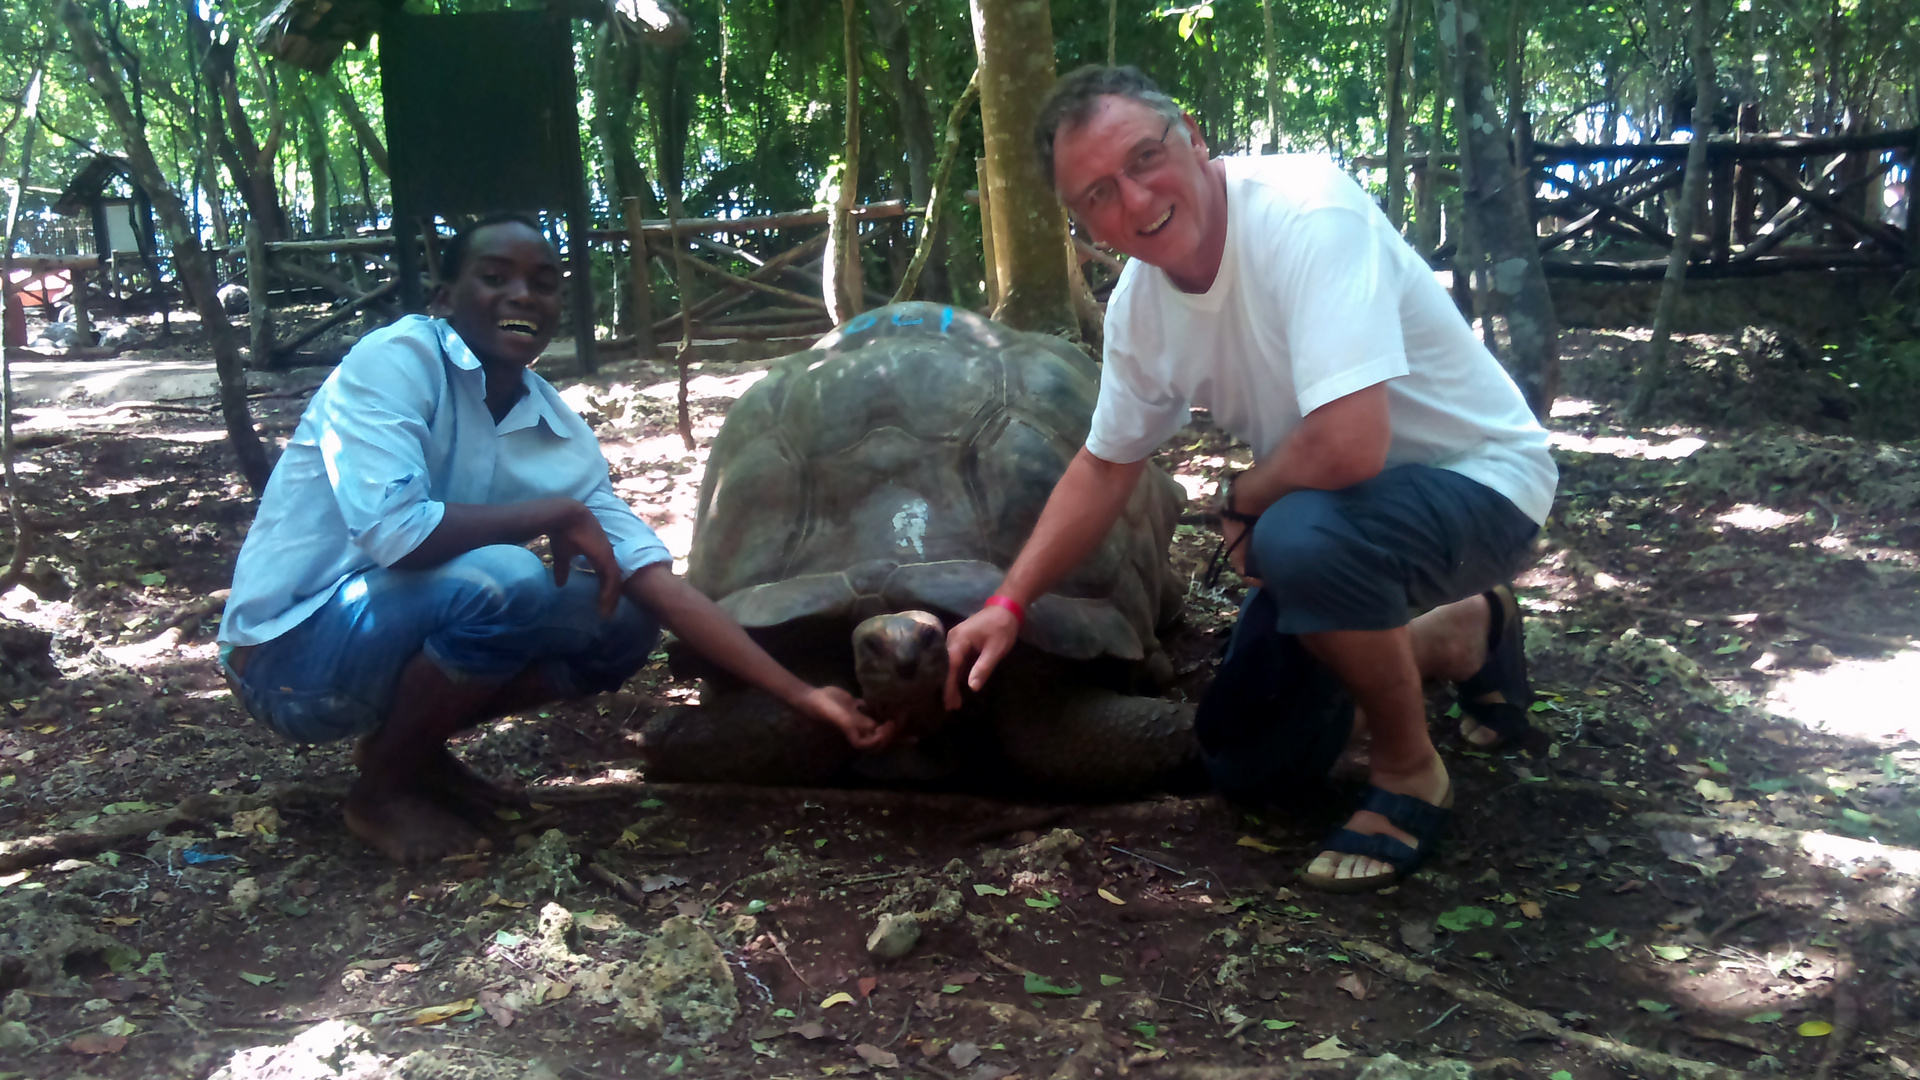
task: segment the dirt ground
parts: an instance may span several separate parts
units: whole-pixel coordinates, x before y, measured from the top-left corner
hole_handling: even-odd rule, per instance
[[[937,1078],[1362,1076],[1600,1078],[1635,1076],[1920,1076],[1920,932],[1912,929],[1920,859],[1920,573],[1920,476],[1913,449],[1766,426],[1625,425],[1617,407],[1644,333],[1570,334],[1565,396],[1552,423],[1563,481],[1538,564],[1520,583],[1548,750],[1543,757],[1488,756],[1445,743],[1458,801],[1449,846],[1429,869],[1381,895],[1330,898],[1290,884],[1342,807],[1305,820],[1189,793],[1106,807],[886,791],[788,791],[647,784],[633,734],[651,711],[695,695],[657,660],[622,692],[488,724],[458,746],[478,768],[534,786],[535,809],[499,822],[495,853],[407,871],[386,865],[344,831],[336,803],[349,775],[344,747],[292,747],[243,716],[214,669],[218,599],[253,511],[207,399],[21,401],[19,476],[41,543],[28,584],[0,597],[0,615],[51,635],[51,663],[35,663],[33,634],[8,636],[0,729],[0,1077],[526,1077],[882,1075]],[[765,365],[705,365],[691,379],[697,449],[674,435],[672,369],[626,360],[587,380],[548,373],[600,432],[620,492],[683,554],[705,453],[725,409]],[[1174,643],[1184,695],[1203,691],[1241,593],[1194,586]],[[1199,501],[1226,467],[1247,458],[1199,419],[1160,458]],[[280,376],[255,404],[264,435],[285,438],[323,368]],[[1690,380],[1738,340],[1690,339],[1675,400],[1711,401],[1713,384]],[[1176,538],[1176,566],[1198,582],[1214,543],[1196,503]],[[120,357],[173,361],[189,352],[176,339]],[[1436,738],[1452,730],[1448,694],[1435,690]]]

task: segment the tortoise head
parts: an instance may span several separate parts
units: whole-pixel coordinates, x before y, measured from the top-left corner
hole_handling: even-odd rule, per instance
[[[912,610],[872,616],[857,625],[852,633],[856,677],[870,712],[880,721],[898,723],[902,738],[909,740],[924,736],[943,725],[947,718],[941,699],[948,668],[944,625],[928,611]]]

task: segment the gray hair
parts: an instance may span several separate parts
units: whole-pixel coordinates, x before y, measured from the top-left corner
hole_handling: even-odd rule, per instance
[[[1139,101],[1178,125],[1185,112],[1147,76],[1134,66],[1085,65],[1071,72],[1057,81],[1044,97],[1037,113],[1032,134],[1034,149],[1044,177],[1051,185],[1054,177],[1054,143],[1060,129],[1074,127],[1089,120],[1101,96],[1119,96]]]

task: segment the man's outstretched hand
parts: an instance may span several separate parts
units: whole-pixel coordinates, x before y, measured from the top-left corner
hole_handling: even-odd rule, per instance
[[[1017,641],[1020,623],[1013,613],[999,606],[987,606],[950,630],[947,637],[949,667],[944,696],[945,708],[951,711],[961,708],[960,680],[962,671],[966,671],[967,687],[975,692],[981,691],[995,668]]]
[[[814,687],[794,703],[795,707],[813,717],[839,729],[852,747],[858,750],[879,749],[891,742],[896,733],[892,724],[882,724],[866,713],[862,702],[841,687]]]

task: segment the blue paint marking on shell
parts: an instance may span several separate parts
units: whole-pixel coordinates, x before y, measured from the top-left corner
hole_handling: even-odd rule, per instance
[[[846,325],[843,333],[850,335],[861,333],[875,326],[878,321],[877,317],[870,313],[865,313],[855,318]]]
[[[197,848],[187,848],[181,852],[182,862],[188,865],[195,865],[231,859],[235,857],[228,854],[214,853],[202,851]]]
[[[940,329],[942,333],[948,332],[955,316],[952,306],[943,307],[940,325]]]
[[[904,311],[896,310],[891,318],[892,324],[896,326],[917,325],[923,324],[925,320],[917,317],[913,318],[904,318]]]

